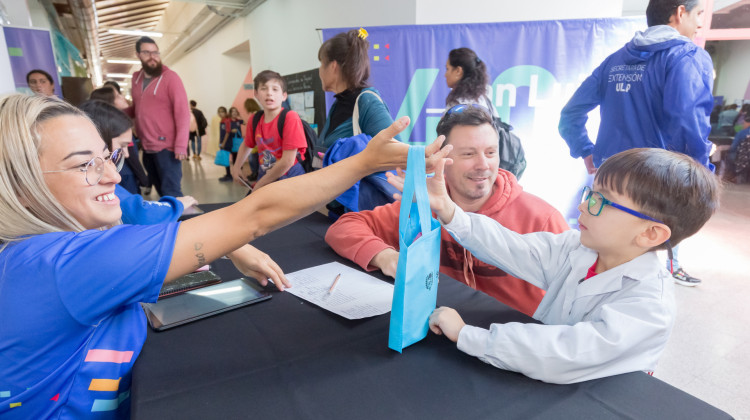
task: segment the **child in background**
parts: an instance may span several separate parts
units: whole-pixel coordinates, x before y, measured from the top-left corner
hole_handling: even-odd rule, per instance
[[[437,308],[428,320],[431,330],[456,342],[459,349],[499,368],[519,372],[532,378],[552,383],[572,383],[641,370],[652,373],[665,346],[673,325],[675,314],[672,278],[654,251],[671,247],[698,231],[718,207],[719,184],[713,174],[688,156],[660,149],[642,148],[624,151],[607,159],[596,172],[593,188],[584,188],[579,219],[580,231],[572,230],[557,235],[544,232],[521,235],[507,229],[488,217],[464,212],[452,202],[445,188],[441,167],[436,168],[436,176],[428,181],[431,206],[448,232],[463,246],[480,259],[547,291],[533,317],[547,325],[514,323],[492,324],[489,330],[466,325],[455,310],[445,307]]]
[[[286,82],[280,74],[271,70],[266,70],[259,73],[254,79],[255,95],[263,107],[263,114],[256,127],[247,127],[248,134],[238,154],[238,164],[234,171],[236,175],[240,173],[242,164],[248,157],[251,149],[257,146],[259,155],[259,169],[258,182],[254,185],[254,190],[277,180],[304,174],[304,170],[301,164],[307,147],[307,142],[301,120],[298,114],[293,111],[288,111],[280,134],[277,120],[283,109],[282,104],[287,98],[287,91]]]
[[[231,146],[230,171],[230,177],[231,175],[231,169],[237,158],[237,154],[240,144],[244,141],[242,127],[245,123],[241,117],[239,111],[236,107],[231,107],[229,111],[230,120],[229,131],[229,137],[228,141]]]
[[[231,152],[232,144],[229,138],[229,134],[231,123],[231,119],[228,114],[227,110],[224,106],[220,106],[217,111],[220,118],[219,131],[219,148],[226,151]],[[220,182],[227,182],[232,180],[231,171],[230,172],[231,165],[225,168],[227,174],[219,179]]]

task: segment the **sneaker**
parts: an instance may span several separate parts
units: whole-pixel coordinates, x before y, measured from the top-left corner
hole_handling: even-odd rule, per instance
[[[678,270],[672,273],[675,282],[683,286],[692,287],[696,286],[702,282],[700,279],[693,277],[689,275],[680,267]]]
[[[219,177],[219,182],[229,182],[233,181],[233,177],[230,175],[226,175],[220,178]]]

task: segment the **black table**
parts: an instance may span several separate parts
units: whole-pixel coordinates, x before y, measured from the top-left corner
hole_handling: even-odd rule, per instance
[[[638,372],[571,385],[551,385],[493,367],[463,353],[448,339],[430,333],[426,339],[398,353],[387,348],[389,314],[363,320],[346,320],[287,293],[274,292],[273,299],[160,333],[151,331],[134,369],[131,397],[133,419],[177,418],[182,419],[403,419],[566,418],[709,419],[731,418],[728,414],[647,374]],[[336,255],[322,240],[330,221],[324,216],[315,214],[255,241],[253,245],[267,252],[287,273],[333,260],[353,266]],[[455,307],[469,324],[487,327],[493,322],[536,321],[456,281],[441,275],[437,304]],[[212,268],[226,280],[240,277],[228,260],[218,260]]]

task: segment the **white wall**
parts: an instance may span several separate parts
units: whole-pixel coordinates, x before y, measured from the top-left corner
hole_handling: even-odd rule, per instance
[[[253,68],[257,71],[271,69],[283,74],[295,73],[318,67],[317,53],[321,43],[320,33],[315,29],[341,27],[399,25],[412,24],[416,22],[415,0],[352,0],[348,1],[334,0],[268,0],[246,17],[246,38],[250,40]]]
[[[739,40],[735,41],[721,41],[716,44],[718,46],[716,54],[714,54],[714,65],[717,72],[714,89],[714,96],[725,96],[725,103],[729,104],[744,99],[750,100],[750,40]]]
[[[0,25],[0,95],[15,92],[15,85],[7,47],[5,39],[3,27]]]
[[[546,20],[612,17],[621,17],[623,9],[623,0],[579,0],[573,1],[549,0],[416,0],[416,24],[425,24],[469,23]]]
[[[202,110],[210,125],[219,105],[230,107],[238,91],[242,86],[245,76],[250,69],[250,57],[237,54],[224,54],[224,52],[245,41],[244,34],[244,23],[242,19],[236,19],[198,48],[174,63],[164,62],[167,66],[176,71],[183,81],[189,99],[197,100],[198,108]],[[212,154],[217,148],[217,138],[207,143],[207,139],[203,139],[203,149]],[[209,127],[209,133],[216,127]]]
[[[25,0],[0,0],[0,4],[2,5],[11,26],[16,26],[29,27],[33,25],[30,17],[29,9]]]

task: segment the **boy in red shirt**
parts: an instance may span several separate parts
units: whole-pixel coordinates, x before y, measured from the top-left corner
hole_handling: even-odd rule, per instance
[[[268,70],[260,72],[254,79],[255,93],[257,99],[263,107],[263,115],[256,127],[248,127],[245,142],[238,152],[233,172],[239,174],[242,165],[246,160],[252,148],[258,146],[259,168],[258,182],[253,186],[256,190],[261,187],[277,180],[304,174],[304,170],[301,164],[307,145],[303,128],[299,115],[293,111],[288,111],[281,134],[278,130],[278,119],[283,109],[282,104],[287,97],[287,91],[286,82],[279,73]]]

